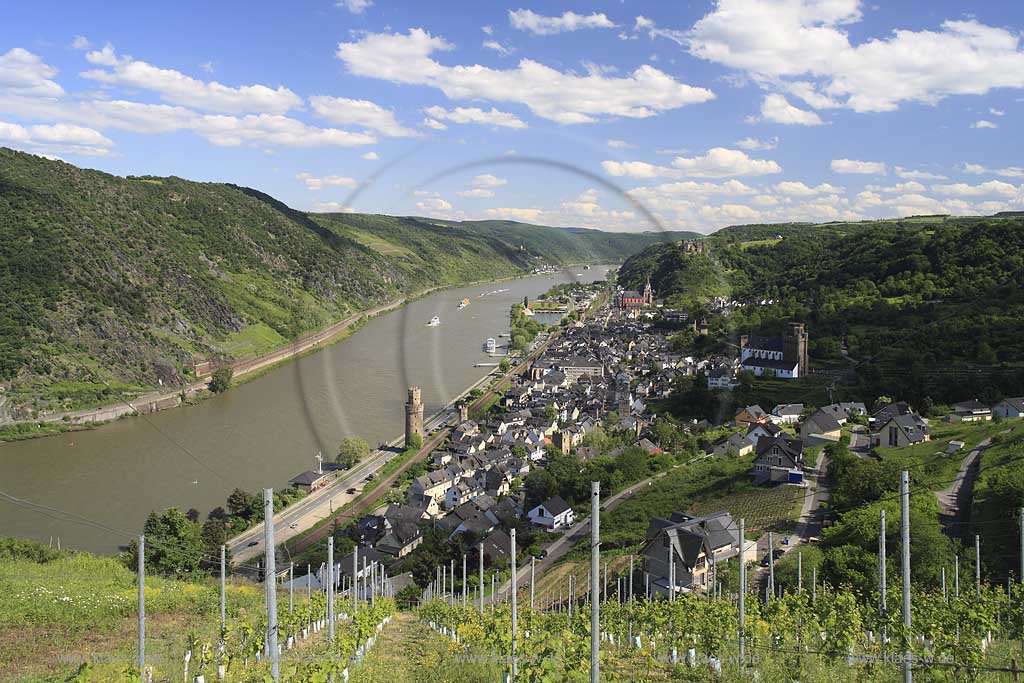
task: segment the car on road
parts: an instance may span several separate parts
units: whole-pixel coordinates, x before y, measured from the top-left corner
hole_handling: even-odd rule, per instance
[[[257,546],[259,542],[258,540],[256,540],[249,542],[247,545],[247,547],[252,547]]]
[[[298,525],[296,521],[295,523],[290,524],[289,527],[291,529],[296,529]]]
[[[346,490],[346,493],[351,495],[356,493],[356,488],[352,487]]]
[[[538,557],[538,559],[542,560],[546,558],[548,554],[548,553],[547,549],[543,549],[539,552]]]

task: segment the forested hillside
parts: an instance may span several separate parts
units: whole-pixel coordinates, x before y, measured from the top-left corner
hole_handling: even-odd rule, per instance
[[[270,350],[305,332],[325,326],[356,311],[431,287],[520,274],[545,263],[618,261],[653,241],[650,236],[624,236],[523,225],[502,229],[440,225],[422,219],[352,214],[306,214],[257,191],[226,184],[193,182],[174,177],[119,177],[0,147],[0,421],[31,417],[37,413],[111,403],[161,385],[174,386],[187,381],[193,362],[201,358],[236,358]]]
[[[922,218],[866,224],[804,226],[767,238],[778,226],[738,235],[730,228],[707,239],[708,255],[684,254],[674,245],[654,245],[626,261],[620,276],[625,286],[638,286],[649,272],[657,295],[675,303],[694,306],[717,294],[750,304],[730,313],[725,327],[734,333],[778,333],[786,320],[803,320],[809,327],[812,356],[824,363],[842,364],[844,350],[867,395],[894,394],[916,403],[977,397],[987,400],[1024,391],[1024,339],[1021,334],[1024,320],[1024,218],[1010,216],[986,218]]]

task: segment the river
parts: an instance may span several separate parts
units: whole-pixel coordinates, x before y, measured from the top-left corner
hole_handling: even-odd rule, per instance
[[[489,371],[473,364],[494,361],[483,352],[484,339],[508,332],[508,308],[525,296],[533,298],[558,283],[603,279],[608,265],[585,269],[577,267],[552,275],[440,291],[374,319],[342,342],[281,366],[209,400],[142,418],[126,418],[92,430],[0,445],[0,491],[52,508],[30,510],[0,499],[0,535],[28,537],[100,553],[112,553],[139,533],[149,511],[173,507],[198,509],[203,517],[237,486],[253,492],[263,487],[283,487],[291,476],[315,467],[316,452],[333,457],[343,436],[362,436],[372,445],[397,437],[404,428],[404,404],[407,386],[421,386],[427,415],[442,407]],[[424,324],[436,314],[442,321],[436,328]],[[460,311],[457,306],[464,297],[472,303]]]

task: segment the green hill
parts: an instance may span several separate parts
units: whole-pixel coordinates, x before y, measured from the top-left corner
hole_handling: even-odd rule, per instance
[[[729,315],[726,327],[733,332],[779,333],[785,320],[804,320],[811,335],[811,352],[820,364],[854,368],[865,395],[896,395],[921,404],[977,397],[986,400],[1024,392],[1024,323],[1024,297],[1020,285],[1024,278],[1024,218],[1010,217],[925,217],[869,223],[790,226],[785,232],[777,226],[747,226],[722,230],[704,240],[710,251],[705,255],[682,254],[677,245],[654,245],[625,261],[619,277],[624,286],[637,287],[649,273],[657,295],[674,304],[699,304],[718,294],[750,304],[772,299],[773,305],[748,305]]]
[[[301,334],[343,319],[351,313],[432,287],[523,274],[542,264],[616,262],[658,239],[651,235],[625,235],[518,224],[444,224],[424,219],[352,214],[309,214],[292,209],[264,193],[227,184],[193,182],[174,177],[119,177],[0,147],[0,421],[29,418],[41,412],[80,408],[120,401],[157,386],[177,386],[187,381],[194,360],[201,358],[238,358],[272,350]]]

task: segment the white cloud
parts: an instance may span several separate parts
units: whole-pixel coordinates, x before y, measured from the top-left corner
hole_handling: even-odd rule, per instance
[[[789,103],[785,96],[778,94],[769,94],[764,98],[761,109],[761,115],[764,120],[787,125],[800,125],[811,126],[822,125],[823,121],[815,112],[801,109]]]
[[[82,72],[80,76],[107,84],[114,84],[157,92],[161,98],[171,103],[213,111],[232,113],[253,112],[271,114],[282,114],[291,109],[302,107],[302,98],[281,85],[275,89],[262,85],[231,87],[213,81],[205,82],[188,76],[176,70],[159,68],[145,62],[134,60],[129,56],[119,57],[109,44],[101,50],[87,52],[86,57],[90,63],[112,69],[108,70],[99,69]]]
[[[323,202],[319,201],[314,201],[312,207],[313,212],[336,213],[353,213],[355,210],[351,207],[340,202],[334,201]]]
[[[331,128],[317,128],[288,117],[278,115],[260,114],[241,117],[218,115],[205,115],[193,122],[192,129],[214,144],[222,146],[235,146],[247,143],[278,145],[292,147],[357,146],[377,143],[377,139],[371,135]]]
[[[481,29],[485,34],[489,36],[493,34],[493,27],[490,25],[485,25],[481,27]]]
[[[91,44],[89,40],[85,37],[80,35],[76,35],[73,39],[70,45],[74,49],[81,50],[85,50],[91,48]]]
[[[0,91],[9,96],[30,97],[59,97],[64,94],[63,88],[52,79],[57,73],[57,69],[44,63],[40,57],[22,48],[13,48],[6,53],[0,56]]]
[[[400,125],[396,119],[394,112],[370,101],[328,96],[311,96],[308,101],[318,115],[334,124],[362,126],[389,137],[406,137],[415,136],[416,132]]]
[[[472,179],[471,184],[476,187],[497,187],[506,185],[509,180],[498,177],[492,174],[482,174],[476,176]]]
[[[1014,31],[985,25],[973,19],[943,21],[937,30],[895,30],[886,38],[869,38],[854,46],[845,27],[862,19],[860,0],[719,0],[712,11],[685,33],[656,29],[650,21],[644,28],[653,35],[675,40],[696,56],[743,71],[769,90],[804,82],[802,98],[813,107],[840,106],[863,112],[891,111],[907,100],[933,104],[950,95],[984,94],[996,88],[1024,88],[1024,53],[1019,48],[1019,35]]]
[[[994,108],[989,108],[989,113],[995,116],[1001,117],[1005,115],[1005,111]]]
[[[332,175],[321,177],[316,177],[309,173],[303,172],[296,175],[296,178],[304,183],[309,190],[319,190],[326,186],[334,186],[350,188],[354,187],[358,184],[355,178]]]
[[[369,151],[360,156],[363,159],[372,161],[379,160],[379,155],[373,151]]]
[[[429,118],[423,118],[422,125],[435,130],[442,131],[447,129],[447,125],[435,119],[427,117]]]
[[[589,15],[581,15],[571,11],[566,11],[560,16],[546,16],[537,14],[527,9],[509,10],[509,17],[511,25],[517,29],[529,32],[535,35],[551,35],[563,32],[597,28],[613,28],[617,26],[604,13],[593,13]]]
[[[469,198],[488,198],[496,196],[493,191],[483,188],[475,188],[473,189],[465,190],[457,192],[460,197]]]
[[[209,74],[213,74],[215,70],[215,66],[213,61],[209,61],[200,62],[199,66],[204,72]]]
[[[750,151],[769,151],[777,148],[779,141],[779,137],[774,137],[767,140],[761,140],[749,137],[736,141],[735,145],[740,148]]]
[[[910,180],[946,180],[947,176],[930,172],[906,169],[897,165],[894,169],[894,174],[901,179]]]
[[[671,167],[662,166],[636,161],[622,162],[607,160],[602,162],[602,168],[611,175],[638,178],[668,177],[673,178],[721,178],[735,176],[755,176],[778,173],[783,170],[775,161],[752,159],[742,151],[723,148],[712,148],[704,156],[690,157],[676,157],[671,163]]]
[[[1014,166],[997,169],[991,169],[979,164],[965,163],[962,168],[966,173],[979,175],[982,174],[996,175],[1004,177],[1019,178],[1024,178],[1024,167]]]
[[[907,181],[909,182],[900,183],[890,186],[885,186],[869,185],[865,188],[869,191],[885,193],[909,193],[922,192],[926,190],[925,186],[916,181]]]
[[[453,208],[451,203],[441,198],[429,198],[416,203],[416,207],[421,211],[428,214],[444,214],[450,212]]]
[[[439,106],[433,106],[423,110],[425,114],[436,120],[445,120],[461,124],[479,124],[518,129],[522,129],[527,127],[524,122],[511,113],[500,111],[492,107],[489,112],[475,107],[459,107],[449,110]]]
[[[970,127],[976,129],[995,129],[999,127],[996,123],[986,120],[979,120],[973,123],[972,123]]]
[[[544,210],[537,208],[498,207],[487,209],[484,212],[488,217],[513,220],[525,222],[536,222],[541,219],[544,214]]]
[[[844,188],[834,186],[827,183],[822,183],[814,187],[810,187],[801,182],[795,181],[784,181],[775,185],[774,189],[781,194],[789,196],[801,196],[805,197],[820,194],[838,194],[844,192]]]
[[[975,185],[960,183],[937,185],[932,185],[932,191],[943,196],[962,197],[995,196],[1010,198],[1021,196],[1024,192],[1024,188],[1000,181],[992,180]]]
[[[38,125],[24,126],[19,124],[0,121],[0,142],[31,151],[51,155],[59,153],[89,156],[110,156],[114,142],[95,129],[70,124]]]
[[[354,14],[360,14],[362,13],[373,4],[372,0],[337,0],[336,6],[343,8]]]
[[[635,148],[635,145],[628,143],[627,141],[615,139],[610,139],[606,141],[607,146],[614,149],[630,149]]]
[[[415,27],[406,34],[368,34],[355,42],[339,44],[337,55],[353,74],[407,84],[426,85],[437,88],[453,99],[516,102],[526,105],[538,116],[564,124],[592,122],[603,116],[644,118],[689,104],[705,102],[715,97],[711,91],[678,82],[666,73],[647,65],[639,67],[626,77],[614,77],[592,72],[586,75],[558,71],[533,60],[523,58],[514,69],[495,69],[479,65],[447,67],[431,58],[432,53],[453,49],[451,43]]]
[[[515,51],[514,48],[507,47],[494,40],[487,40],[482,43],[483,47],[494,51],[503,56],[507,56],[511,54]]]
[[[862,174],[885,175],[887,172],[886,164],[882,162],[864,161],[847,159],[836,159],[831,161],[830,167],[833,172],[847,174]]]

